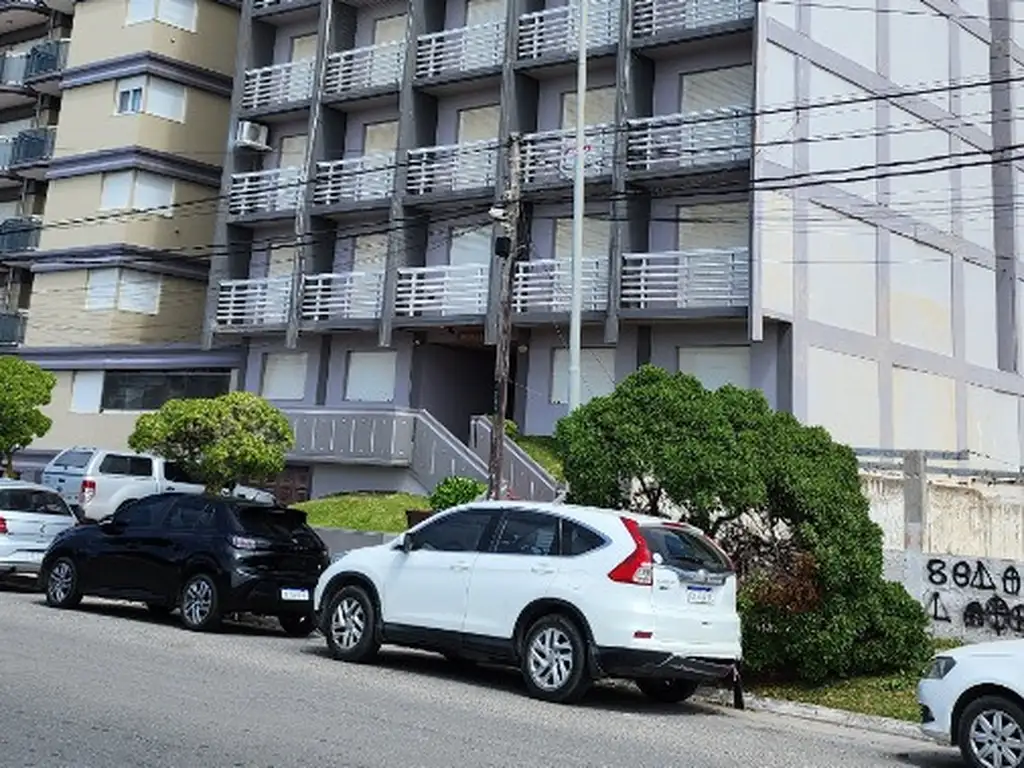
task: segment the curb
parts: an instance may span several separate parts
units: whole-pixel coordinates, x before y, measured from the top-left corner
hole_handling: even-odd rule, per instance
[[[916,724],[896,719],[849,712],[816,705],[761,697],[747,693],[744,697],[747,710],[772,713],[811,721],[906,738],[930,743],[931,739],[924,735]],[[705,703],[732,708],[732,692],[713,690],[700,690],[693,698]]]

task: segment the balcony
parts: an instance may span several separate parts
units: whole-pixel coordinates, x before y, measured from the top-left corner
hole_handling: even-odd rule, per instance
[[[416,63],[415,78],[426,79],[469,73],[480,70],[499,68],[504,60],[505,44],[505,25],[503,20],[496,20],[482,24],[420,35],[416,43]]]
[[[39,216],[7,218],[0,223],[0,254],[9,255],[34,251],[39,247],[42,225],[42,220]]]
[[[22,130],[13,140],[9,168],[25,168],[42,165],[48,162],[52,157],[55,145],[56,127],[41,127]]]
[[[520,60],[567,56],[574,57],[577,49],[578,5],[573,4],[520,15],[518,23],[519,35],[517,56]],[[591,0],[588,10],[588,28],[587,33],[588,47],[597,49],[616,45],[619,39],[619,0]]]
[[[562,313],[569,312],[572,288],[572,269],[570,259],[555,259],[551,260],[521,261],[516,264],[513,280],[513,311],[517,313]],[[607,255],[603,258],[583,258],[583,311],[604,311],[607,307],[609,279],[608,260]]]
[[[715,165],[747,161],[751,155],[751,110],[738,107],[728,107],[703,112],[652,117],[628,121],[627,169],[638,172],[671,172]]]
[[[317,163],[313,200],[315,206],[331,206],[346,203],[362,203],[390,199],[394,190],[395,155],[389,152],[372,154],[353,158]]]
[[[24,74],[24,80],[45,79],[60,74],[66,66],[68,51],[70,44],[69,39],[47,41],[33,47],[28,54]]]
[[[24,342],[25,329],[27,318],[25,314],[21,312],[0,311],[0,348],[7,347],[18,346]]]
[[[0,4],[0,21],[4,33],[14,33],[44,23],[50,14],[50,7],[38,0],[3,0]],[[57,9],[67,13],[73,13],[72,9],[59,8]]]
[[[323,89],[325,97],[341,97],[349,94],[367,90],[397,88],[402,77],[405,59],[405,43],[393,42],[332,53],[328,56]]]
[[[315,60],[311,59],[302,60],[247,70],[244,77],[241,109],[250,111],[294,105],[310,100],[313,92]]]
[[[640,254],[624,254],[621,282],[621,301],[623,310],[657,310],[742,308],[749,306],[749,251],[745,249],[704,249],[698,250]]]
[[[395,314],[400,317],[434,316],[470,316],[486,314],[488,305],[489,279],[489,264],[470,264],[466,265],[448,265],[429,267],[407,267],[398,269],[395,306]]]
[[[633,15],[633,36],[635,40],[641,40],[751,19],[754,15],[754,0],[635,0]]]
[[[381,317],[384,272],[347,272],[304,276],[301,303],[301,319],[310,322],[323,322],[357,320],[373,320]]]
[[[407,173],[407,192],[412,195],[441,194],[493,187],[496,180],[496,169],[498,154],[498,139],[492,139],[455,145],[418,148],[409,151]]]
[[[28,53],[5,53],[0,55],[0,85],[6,88],[22,88],[24,84],[29,55]]]
[[[522,143],[523,179],[524,184],[550,184],[571,181],[574,175],[576,151],[575,132],[572,128],[524,135]],[[610,125],[587,126],[585,133],[587,142],[584,147],[585,172],[588,179],[610,174],[614,152],[614,127]]]
[[[220,281],[215,318],[216,325],[221,328],[241,327],[278,326],[287,323],[291,297],[292,281],[291,277],[279,277],[275,278],[239,279]]]
[[[238,173],[232,176],[229,194],[229,213],[234,216],[246,216],[256,214],[269,214],[294,211],[298,205],[303,185],[302,169],[295,167],[252,172]]]

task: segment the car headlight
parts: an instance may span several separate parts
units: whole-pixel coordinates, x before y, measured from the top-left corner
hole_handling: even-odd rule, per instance
[[[955,666],[956,662],[953,658],[945,656],[937,656],[932,661],[925,675],[925,679],[941,680],[949,674]]]

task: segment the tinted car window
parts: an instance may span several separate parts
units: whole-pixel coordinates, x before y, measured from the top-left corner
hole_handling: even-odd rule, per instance
[[[185,483],[190,484],[203,485],[203,483],[190,476],[186,470],[180,464],[173,462],[167,462],[164,466],[164,475],[166,480],[170,482]]]
[[[63,467],[80,469],[85,467],[93,456],[93,452],[89,451],[73,450],[67,450],[62,453],[53,461],[53,465]]]
[[[230,516],[235,531],[240,534],[277,541],[291,541],[295,539],[310,546],[320,546],[320,539],[306,523],[306,515],[302,511],[279,507],[248,505],[232,505]]]
[[[153,463],[151,458],[145,457],[130,457],[129,462],[129,474],[133,476],[144,477],[153,477]]]
[[[40,490],[24,489],[8,489],[0,490],[0,511],[23,512],[42,515],[71,516],[72,512],[61,498],[55,493]]]
[[[507,516],[499,534],[494,551],[497,553],[542,556],[549,556],[558,554],[558,518],[542,513],[522,510],[510,512]]]
[[[682,568],[701,568],[718,571],[727,570],[729,565],[712,544],[704,540],[702,536],[680,529],[664,527],[641,527],[642,534],[652,553],[661,555],[666,564]]]
[[[163,520],[164,514],[170,506],[179,497],[173,496],[152,496],[136,501],[121,511],[117,513],[116,518],[119,523],[127,527],[138,528],[151,527],[158,524]]]
[[[217,505],[206,499],[194,496],[185,496],[176,503],[168,514],[164,522],[164,527],[174,530],[183,531],[208,531],[216,528]]]
[[[126,476],[152,477],[152,459],[145,457],[141,457],[113,454],[109,454],[100,462],[99,472],[103,474]]]
[[[604,544],[604,539],[598,534],[586,527],[568,520],[563,520],[562,532],[563,538],[562,552],[567,555],[572,556],[584,554],[600,547]]]
[[[485,535],[496,517],[490,512],[467,510],[446,515],[444,518],[428,525],[417,532],[414,537],[415,549],[451,552],[467,552],[480,551],[485,541]]]

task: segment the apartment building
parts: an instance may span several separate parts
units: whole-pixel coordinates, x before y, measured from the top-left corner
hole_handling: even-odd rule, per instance
[[[0,225],[0,256],[8,288],[4,332],[14,352],[56,373],[58,381],[49,410],[54,426],[21,460],[28,469],[71,444],[124,447],[139,412],[157,407],[170,397],[224,392],[233,387],[241,361],[230,349],[204,353],[200,343],[209,258],[214,236],[231,99],[239,8],[228,0],[100,0],[33,2],[0,5],[0,48],[5,49],[0,90],[0,181],[4,219]]]
[[[509,181],[510,141],[518,135],[527,246],[514,270],[514,386],[509,414],[526,434],[548,434],[567,409],[567,343],[571,242],[571,171],[577,150],[587,153],[583,385],[585,397],[603,394],[644,362],[693,373],[713,388],[728,383],[760,388],[771,403],[855,446],[975,451],[1012,467],[1021,464],[1020,291],[1015,200],[1022,170],[1006,152],[1020,136],[1022,41],[1006,0],[986,4],[923,0],[830,2],[795,0],[590,0],[586,146],[574,144],[576,5],[555,0],[397,0],[373,3],[335,0],[249,1],[242,6],[235,88],[222,190],[229,203],[217,224],[218,251],[211,263],[205,326],[208,345],[246,345],[243,383],[290,413],[299,439],[295,457],[315,494],[355,488],[420,488],[449,472],[478,473],[485,426],[472,417],[491,411],[498,284],[492,256],[496,227],[487,214]]]

